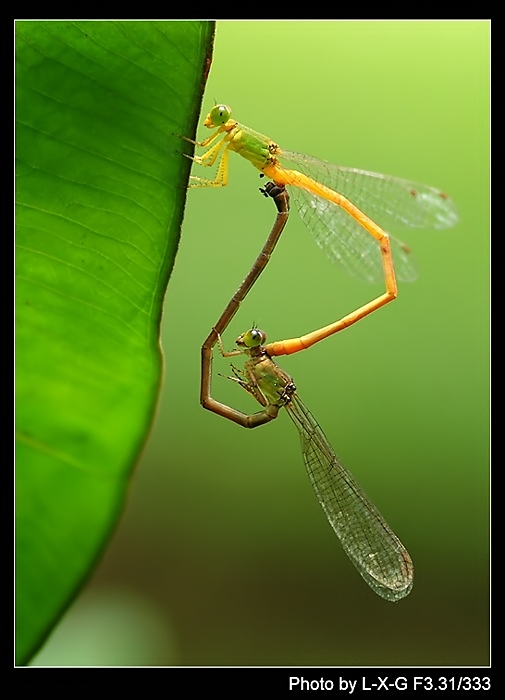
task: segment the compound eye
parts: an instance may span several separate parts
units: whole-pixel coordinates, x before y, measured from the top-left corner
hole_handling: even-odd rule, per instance
[[[226,123],[230,119],[231,115],[231,110],[228,106],[223,104],[219,104],[214,107],[209,114],[210,120],[214,126],[220,126]]]
[[[253,328],[243,334],[243,341],[246,346],[251,348],[260,346],[265,343],[266,339],[266,335],[261,329]]]

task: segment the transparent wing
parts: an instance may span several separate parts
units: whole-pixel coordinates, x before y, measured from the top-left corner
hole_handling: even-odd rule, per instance
[[[432,187],[405,180],[356,169],[337,166],[297,153],[282,151],[279,155],[282,163],[291,168],[297,169],[347,198],[385,230],[398,225],[419,228],[445,229],[456,224],[458,217],[454,203],[443,192]],[[378,243],[348,214],[336,205],[299,187],[293,187],[291,191],[302,220],[313,234],[317,243],[333,261],[342,264],[348,272],[366,281],[377,282],[383,279],[382,263]],[[412,281],[417,277],[416,266],[408,247],[391,236],[391,240],[396,273],[399,280]]]
[[[286,409],[299,431],[306,470],[318,499],[331,525],[347,554],[363,578],[378,595],[390,601],[396,601],[408,595],[413,585],[413,563],[407,551],[376,508],[366,496],[352,476],[337,458],[320,427],[310,412],[295,393]]]
[[[372,283],[384,282],[384,275],[379,244],[370,234],[345,211],[334,203],[312,194],[301,188],[295,187],[290,190],[301,218],[314,237],[316,243],[332,261],[343,266],[347,272],[360,279]],[[399,281],[410,282],[417,278],[417,271],[414,257],[406,246],[390,235],[390,239],[396,277]]]

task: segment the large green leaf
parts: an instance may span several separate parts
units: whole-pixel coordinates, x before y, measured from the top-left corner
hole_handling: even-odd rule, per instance
[[[103,547],[120,512],[130,473],[148,432],[157,398],[162,366],[158,335],[163,297],[177,247],[190,162],[179,155],[184,143],[175,134],[194,134],[209,62],[214,28],[210,22],[29,22],[16,23],[17,329],[17,493],[16,611],[18,663],[25,663],[43,641],[80,586]]]

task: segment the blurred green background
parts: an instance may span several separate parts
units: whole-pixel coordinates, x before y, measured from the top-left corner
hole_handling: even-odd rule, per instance
[[[261,182],[249,163],[231,155],[229,188],[189,191],[180,249],[165,301],[163,337],[165,376],[159,408],[148,444],[136,470],[121,523],[93,578],[34,661],[33,665],[487,665],[489,658],[489,26],[487,22],[218,21],[214,55],[201,120],[217,100],[231,105],[234,117],[286,147],[336,163],[399,176],[440,187],[457,202],[460,225],[446,232],[398,232],[414,251],[421,276],[414,284],[401,284],[398,300],[350,329],[301,354],[279,359],[337,451],[405,544],[414,560],[416,576],[412,594],[396,605],[383,601],[368,588],[343,553],[313,494],[303,466],[297,433],[286,414],[267,426],[249,432],[202,409],[199,404],[200,346],[262,246],[275,216],[274,206],[257,192]],[[342,316],[383,291],[355,280],[328,262],[310,238],[294,210],[271,263],[234,320],[224,340],[230,350],[237,335],[255,322],[273,340],[300,335]],[[245,410],[257,410],[252,399],[216,375],[228,370],[228,362],[215,358],[214,396]]]

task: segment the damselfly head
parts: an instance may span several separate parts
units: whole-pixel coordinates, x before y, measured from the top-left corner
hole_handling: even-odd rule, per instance
[[[257,328],[253,328],[242,334],[237,338],[236,343],[238,346],[250,348],[258,347],[264,344],[266,340],[266,336],[265,332]]]

